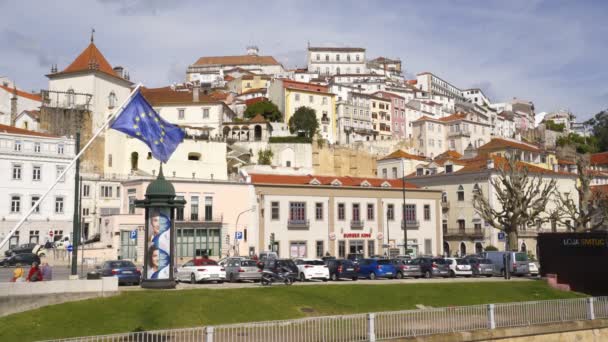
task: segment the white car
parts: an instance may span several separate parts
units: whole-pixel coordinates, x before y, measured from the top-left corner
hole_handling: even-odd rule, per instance
[[[530,262],[529,265],[529,271],[531,276],[537,276],[539,275],[539,271],[538,267],[535,262]]]
[[[448,264],[450,271],[450,276],[454,277],[457,276],[463,276],[468,277],[472,276],[472,270],[471,266],[467,260],[459,258],[445,258],[447,264]]]
[[[298,278],[302,281],[317,279],[324,281],[328,281],[330,277],[328,268],[322,260],[316,259],[296,259],[294,261],[298,268]]]
[[[226,273],[224,267],[219,265],[216,261],[209,259],[197,258],[187,262],[180,267],[177,268],[176,277],[177,281],[189,282],[193,284],[204,281],[215,281],[218,283],[223,283],[226,278]]]

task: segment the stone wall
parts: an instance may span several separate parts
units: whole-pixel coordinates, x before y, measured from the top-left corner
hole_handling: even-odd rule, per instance
[[[313,151],[312,153],[314,174],[320,175],[341,176],[366,177],[376,177],[377,156],[366,151],[352,148],[335,146],[329,147],[324,146],[320,148],[317,143],[313,143]]]

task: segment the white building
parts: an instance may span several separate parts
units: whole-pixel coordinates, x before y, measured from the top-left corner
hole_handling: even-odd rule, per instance
[[[560,124],[564,125],[564,132],[569,133],[572,129],[573,123],[575,122],[576,118],[570,111],[566,110],[560,110],[558,111],[549,113],[545,115],[543,120],[544,122],[551,121],[556,124]]]
[[[454,85],[448,82],[429,72],[425,72],[417,75],[417,86],[422,90],[429,93],[442,95],[454,98],[458,101],[465,101],[465,97],[463,95],[463,91]]]
[[[0,172],[3,176],[0,189],[0,238],[4,238],[6,235],[55,181],[57,176],[65,169],[74,156],[74,141],[63,137],[58,137],[42,133],[30,131],[0,124]],[[60,239],[62,235],[68,234],[72,231],[74,188],[74,173],[72,168],[44,200],[39,207],[28,219],[16,234],[12,236],[4,249],[27,243],[44,243],[50,236],[49,232],[53,232],[53,239]]]
[[[365,55],[366,51],[364,48],[349,47],[308,47],[307,62],[309,72],[316,72],[321,75],[352,74],[367,74],[366,57]]]
[[[29,93],[13,87],[11,89],[9,81],[6,81],[2,84],[0,84],[0,124],[7,125],[14,125],[14,122],[19,114],[27,110],[36,111],[40,108],[42,99],[40,95]],[[33,130],[33,127],[28,129]]]
[[[390,78],[399,80],[403,80],[402,69],[402,63],[399,58],[393,59],[388,58],[384,57],[378,57],[371,60],[367,63],[368,69],[371,73],[384,75]]]
[[[337,141],[341,144],[349,144],[354,142],[374,140],[374,136],[376,133],[373,128],[370,111],[371,105],[370,101],[371,96],[364,94],[353,92],[349,92],[347,96],[342,100],[337,102]]]
[[[463,96],[469,101],[474,104],[480,106],[488,106],[492,103],[491,102],[488,97],[484,94],[482,90],[478,88],[473,88],[469,89],[466,89],[462,91]]]

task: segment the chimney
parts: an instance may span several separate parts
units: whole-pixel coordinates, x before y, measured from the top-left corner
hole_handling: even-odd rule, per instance
[[[196,84],[193,87],[193,102],[199,102],[200,85]]]
[[[117,66],[113,68],[115,75],[121,78],[123,78],[123,74],[124,68],[121,66]]]
[[[10,125],[14,127],[16,125],[17,111],[18,110],[17,105],[18,98],[17,95],[17,90],[15,85],[13,83],[13,97],[12,95],[11,100],[10,111],[11,109]]]

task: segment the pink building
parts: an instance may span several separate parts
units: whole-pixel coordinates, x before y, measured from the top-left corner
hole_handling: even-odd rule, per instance
[[[383,91],[379,91],[371,95],[378,97],[387,99],[391,99],[392,106],[391,115],[391,121],[393,138],[398,139],[404,139],[406,136],[406,134],[405,106],[406,102],[405,98],[395,94]]]

